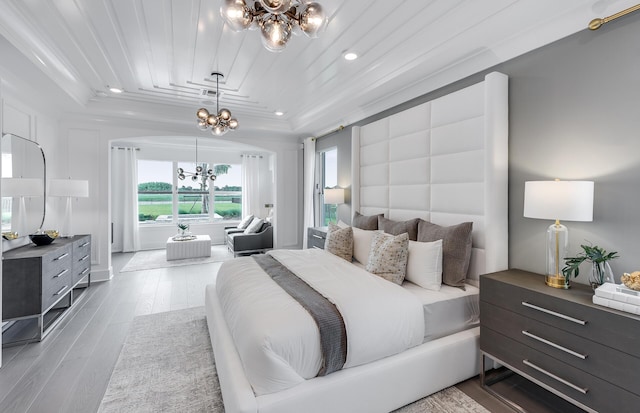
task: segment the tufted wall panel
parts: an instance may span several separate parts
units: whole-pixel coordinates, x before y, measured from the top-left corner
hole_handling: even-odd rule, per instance
[[[508,77],[495,72],[486,76],[485,81],[360,127],[353,127],[352,146],[353,210],[366,215],[381,213],[393,220],[404,220],[418,217],[445,226],[467,221],[473,221],[473,250],[469,278],[476,280],[479,274],[508,268],[508,202],[507,198],[508,126]]]

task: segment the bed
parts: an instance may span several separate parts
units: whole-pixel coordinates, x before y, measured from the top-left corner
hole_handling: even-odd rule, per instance
[[[241,288],[227,297],[219,296],[215,285],[207,286],[205,299],[207,319],[226,413],[349,412],[389,412],[442,389],[477,375],[481,366],[478,347],[477,306],[478,278],[480,274],[507,269],[507,203],[507,76],[491,72],[482,82],[361,127],[352,127],[352,210],[367,215],[383,214],[389,219],[399,221],[418,218],[443,226],[473,221],[473,245],[465,290],[446,286],[436,295],[406,281],[399,294],[413,295],[422,315],[422,336],[416,344],[413,332],[406,350],[369,360],[365,359],[324,376],[296,378],[278,388],[258,385],[253,371],[245,371],[240,353],[245,354],[244,345],[235,343],[233,336],[242,335],[242,318],[225,320],[224,314],[234,297],[243,295]],[[251,256],[223,264],[224,271],[256,271]],[[297,254],[322,254],[304,250],[292,254],[295,262]],[[452,320],[445,320],[441,314],[452,314]],[[450,328],[454,319],[458,319],[455,328]],[[289,253],[274,251],[276,256]]]

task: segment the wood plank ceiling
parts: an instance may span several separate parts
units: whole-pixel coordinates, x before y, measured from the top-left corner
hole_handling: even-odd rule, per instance
[[[215,110],[215,98],[205,92],[215,90],[215,79],[209,75],[214,71],[222,72],[220,104],[230,109],[240,122],[240,131],[247,136],[276,135],[297,138],[322,133],[342,124],[349,124],[523,53],[585,28],[589,19],[612,14],[636,2],[619,0],[402,0],[319,0],[329,16],[328,26],[320,38],[312,40],[302,36],[293,37],[282,53],[272,53],[262,47],[259,33],[254,31],[235,33],[224,25],[219,13],[220,0],[1,0],[0,5],[0,34],[76,103],[64,109],[66,115],[125,122],[132,117],[144,117],[187,129],[195,126],[195,110],[202,105]],[[361,58],[351,62],[342,59],[344,51],[356,51]],[[116,96],[107,90],[109,86],[121,87],[126,91]],[[274,111],[283,111],[285,116],[275,117]]]

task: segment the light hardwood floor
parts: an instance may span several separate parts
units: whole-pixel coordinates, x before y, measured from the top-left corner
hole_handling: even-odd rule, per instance
[[[110,282],[93,283],[68,316],[42,342],[3,349],[3,366],[0,370],[0,413],[39,413],[70,412],[89,413],[97,411],[132,320],[135,316],[200,306],[204,306],[204,287],[214,281],[220,263],[216,263],[120,273],[121,269],[134,254],[114,254],[112,262],[114,277]],[[494,413],[513,413],[511,409],[482,389],[476,377],[458,385],[460,389]]]

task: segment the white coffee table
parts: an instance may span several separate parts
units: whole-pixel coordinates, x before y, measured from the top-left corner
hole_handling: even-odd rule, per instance
[[[207,257],[211,257],[211,240],[209,235],[197,235],[195,239],[179,241],[174,240],[172,237],[168,238],[166,245],[166,257],[167,261],[172,260],[184,259],[188,258]]]

